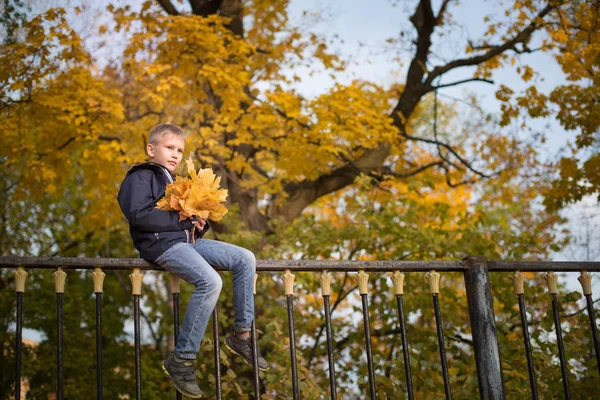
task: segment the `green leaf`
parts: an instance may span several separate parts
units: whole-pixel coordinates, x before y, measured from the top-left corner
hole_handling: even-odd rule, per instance
[[[552,309],[549,309],[546,314],[542,319],[540,322],[540,326],[546,331],[552,331],[554,322],[553,318]]]
[[[577,301],[582,298],[581,292],[573,291],[561,297],[562,302],[565,303],[573,303]]]

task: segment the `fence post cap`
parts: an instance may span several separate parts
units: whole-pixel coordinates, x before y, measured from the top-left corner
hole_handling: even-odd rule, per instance
[[[288,296],[293,296],[294,294],[294,283],[295,275],[291,273],[290,269],[286,269],[284,274],[282,276],[284,283],[285,291],[285,295]]]
[[[94,293],[103,293],[103,285],[104,279],[106,275],[102,270],[100,267],[96,267],[92,273],[92,276],[94,288]]]
[[[395,272],[391,275],[391,279],[393,283],[393,288],[395,296],[396,295],[403,295],[403,287],[404,283],[405,275],[399,271],[393,271]]]
[[[16,292],[24,293],[25,289],[25,282],[28,275],[28,274],[20,265],[14,273],[16,281]]]
[[[592,293],[592,276],[586,271],[582,271],[580,276],[578,277],[578,281],[579,281],[582,287],[585,296],[586,295],[591,295]]]
[[[329,274],[327,270],[323,270],[319,277],[321,284],[322,296],[330,296],[331,294],[331,286],[332,278],[330,274]]]
[[[132,285],[132,294],[135,295],[141,295],[141,289],[142,285],[143,275],[140,271],[142,271],[138,268],[134,268],[136,269],[133,269],[133,273],[129,275]]]
[[[65,282],[67,274],[63,271],[62,267],[58,267],[56,271],[53,274],[55,282],[55,291],[57,294],[60,293],[64,293]]]
[[[428,282],[430,287],[430,293],[433,294],[439,294],[440,291],[439,286],[441,275],[433,270],[431,270],[425,274],[425,278]]]
[[[177,276],[171,273],[169,273],[169,277],[171,294],[181,293],[180,292],[180,278]]]
[[[558,294],[558,290],[557,283],[558,277],[555,272],[551,271],[552,272],[547,272],[544,274],[544,278],[547,284],[549,293],[552,294]]]
[[[366,294],[368,294],[368,280],[369,276],[365,271],[361,269],[358,274],[354,276],[355,279],[359,287],[359,291],[361,295]]]
[[[524,276],[520,271],[516,271],[512,274],[511,278],[513,282],[514,286],[515,294],[517,295],[524,294]]]

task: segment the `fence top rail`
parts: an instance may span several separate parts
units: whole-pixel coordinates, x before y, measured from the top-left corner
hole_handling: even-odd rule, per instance
[[[381,260],[368,261],[352,260],[257,260],[257,271],[283,271],[288,269],[292,271],[356,271],[360,270],[385,272],[402,271],[427,271],[431,270],[446,271],[464,271],[468,269],[467,263],[460,261],[415,261]],[[126,258],[57,257],[34,257],[0,256],[0,269],[23,267],[30,269],[53,269],[59,267],[66,269],[93,269],[99,267],[105,270],[131,270],[135,268],[146,270],[165,271],[162,267],[142,259]],[[600,271],[600,262],[510,261],[496,261],[488,260],[488,267],[490,271],[529,271],[533,272],[554,271]],[[217,271],[223,268],[216,267]]]

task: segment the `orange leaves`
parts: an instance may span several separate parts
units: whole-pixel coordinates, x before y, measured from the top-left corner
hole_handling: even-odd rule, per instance
[[[167,186],[165,196],[157,204],[157,208],[165,210],[171,210],[179,212],[181,221],[193,217],[209,219],[219,222],[228,211],[226,207],[221,203],[226,201],[228,190],[219,188],[221,178],[214,175],[213,171],[209,168],[201,169],[196,172],[191,156],[186,162],[189,176],[189,178],[177,177],[175,181]]]
[[[549,95],[550,100],[558,108],[557,117],[564,129],[579,132],[573,150],[573,156],[563,158],[558,164],[561,176],[554,181],[552,190],[547,193],[546,205],[553,209],[568,203],[577,201],[587,194],[600,194],[600,182],[598,178],[597,155],[593,153],[587,161],[581,161],[582,154],[575,154],[583,149],[589,148],[597,144],[599,139],[598,132],[600,128],[600,108],[598,102],[600,94],[600,70],[598,60],[600,56],[600,32],[597,28],[597,22],[600,17],[600,12],[594,2],[576,2],[571,6],[559,11],[560,24],[547,24],[546,29],[556,49],[555,56],[569,82],[556,87]]]
[[[515,102],[512,102],[515,91],[504,85],[500,85],[500,89],[496,93],[496,97],[501,103],[501,107],[502,113],[500,122],[502,126],[508,125],[513,119],[519,115],[521,110],[525,110],[531,117],[543,117],[549,115],[548,103],[549,97],[538,91],[537,87],[534,85],[528,87],[523,94],[514,98]],[[530,71],[523,74],[533,73]]]
[[[517,99],[518,105],[528,111],[529,115],[535,118],[547,116],[550,113],[547,107],[548,97],[542,93],[538,91],[537,86],[531,86],[526,89],[525,93]]]
[[[600,193],[600,186],[596,182],[597,171],[589,166],[595,163],[580,162],[581,154],[575,154],[598,143],[598,131],[600,127],[600,108],[598,104],[600,81],[600,70],[598,60],[600,56],[600,32],[597,28],[600,12],[593,2],[549,2],[555,8],[542,19],[535,17],[544,6],[537,2],[518,0],[505,12],[512,24],[501,39],[513,38],[528,25],[534,23],[537,29],[544,29],[547,36],[540,41],[526,40],[516,46],[515,51],[517,55],[522,51],[544,51],[552,54],[560,66],[568,83],[556,85],[548,94],[539,90],[540,79],[553,79],[545,77],[528,65],[518,65],[516,56],[510,55],[509,62],[528,85],[525,90],[518,94],[503,84],[495,95],[501,103],[501,125],[506,126],[519,116],[536,118],[549,116],[552,112],[565,129],[579,132],[573,147],[574,156],[565,158],[557,164],[560,175],[556,177],[552,190],[546,192],[546,204],[553,210],[569,202],[576,201],[586,194]],[[476,75],[486,77],[496,68],[502,65],[508,57],[506,53],[478,66]],[[494,43],[490,40],[480,51],[492,50]],[[497,26],[491,25],[490,32],[495,33]]]

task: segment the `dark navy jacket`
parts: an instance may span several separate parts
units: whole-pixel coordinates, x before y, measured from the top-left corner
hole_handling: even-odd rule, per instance
[[[164,252],[177,243],[184,242],[190,242],[190,235],[193,225],[192,220],[179,221],[179,213],[172,211],[160,210],[156,208],[156,203],[164,196],[167,184],[173,181],[173,175],[164,167],[156,163],[146,162],[131,167],[122,183],[117,197],[121,209],[129,222],[131,235],[136,249],[140,252],[140,256],[148,261],[153,262]],[[196,230],[195,239],[200,239],[210,227],[207,221],[202,231]]]

